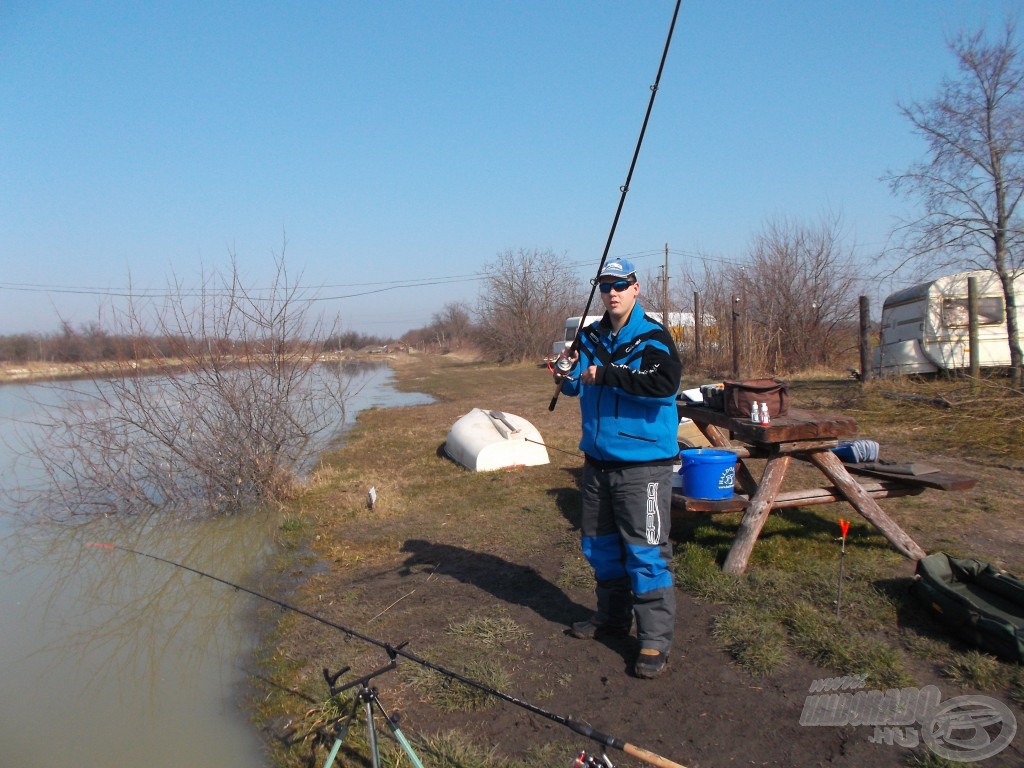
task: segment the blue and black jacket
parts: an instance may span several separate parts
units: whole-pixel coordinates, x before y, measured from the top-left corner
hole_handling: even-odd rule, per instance
[[[565,395],[581,397],[582,437],[579,447],[589,459],[602,463],[648,463],[674,461],[678,455],[677,431],[679,419],[675,403],[681,375],[681,365],[674,341],[664,326],[647,316],[638,302],[634,306],[627,321],[617,333],[613,333],[608,314],[582,331],[577,364],[561,387]],[[596,384],[580,386],[579,375],[590,365],[598,366]]]

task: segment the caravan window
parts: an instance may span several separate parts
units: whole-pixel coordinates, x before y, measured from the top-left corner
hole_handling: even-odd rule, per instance
[[[944,298],[942,308],[942,322],[947,327],[965,327],[969,325],[968,298]],[[1002,297],[980,297],[978,301],[978,325],[1002,325],[1005,321],[1005,315]]]

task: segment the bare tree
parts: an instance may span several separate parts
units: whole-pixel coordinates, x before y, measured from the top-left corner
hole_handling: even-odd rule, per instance
[[[838,357],[848,352],[856,340],[857,298],[860,283],[853,249],[843,246],[838,218],[823,217],[815,226],[783,220],[771,220],[754,239],[745,269],[733,270],[733,281],[746,305],[744,309],[754,348],[762,347],[766,366],[773,371],[805,368],[817,365],[835,365]]]
[[[323,341],[330,333],[312,312],[312,297],[304,296],[279,258],[272,287],[256,292],[243,285],[234,260],[227,276],[206,276],[197,296],[176,282],[156,305],[134,297],[116,317],[119,335],[136,340],[131,356],[120,359],[113,375],[71,384],[53,385],[58,395],[42,403],[41,436],[28,449],[51,483],[44,499],[35,499],[55,515],[130,513],[168,510],[187,515],[238,510],[288,496],[316,438],[343,423],[343,376],[321,365]],[[173,369],[156,376],[144,374],[154,358],[161,358],[170,348],[176,356]]]
[[[717,318],[717,327],[709,329],[710,346],[705,363],[723,370],[731,367],[733,336],[728,329],[735,316],[741,325],[737,336],[744,375],[791,372],[819,365],[834,366],[857,348],[858,291],[861,285],[854,248],[843,243],[839,218],[825,215],[815,225],[783,219],[769,221],[751,243],[745,260],[739,263],[704,261],[704,274],[697,284],[705,304],[703,311]]]
[[[1024,365],[1013,280],[1024,271],[1024,232],[1018,207],[1024,192],[1024,73],[1013,22],[1008,22],[996,42],[987,42],[984,28],[971,34],[962,33],[948,45],[958,61],[959,78],[944,80],[938,96],[928,102],[900,105],[901,112],[928,143],[927,159],[888,179],[894,192],[921,200],[923,212],[917,219],[901,224],[902,246],[908,260],[931,262],[930,266],[972,265],[997,272],[1003,289],[1009,338],[1013,385],[1019,389],[1024,381]]]
[[[580,314],[583,310],[577,278],[565,264],[565,260],[548,251],[520,249],[517,253],[509,250],[499,254],[496,261],[483,267],[486,278],[476,309],[481,343],[486,354],[501,362],[518,362],[540,358],[549,353],[553,339],[561,337],[566,317]]]
[[[469,308],[464,302],[449,302],[443,306],[441,311],[433,315],[429,330],[434,343],[441,349],[459,349],[470,343],[475,330]]]

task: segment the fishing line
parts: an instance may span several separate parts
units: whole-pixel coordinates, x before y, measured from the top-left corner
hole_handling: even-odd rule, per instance
[[[578,350],[581,331],[598,286],[598,279],[607,259],[625,200],[639,155],[669,50],[682,0],[676,0],[675,6],[655,80],[650,88],[651,94],[625,182],[620,188],[620,196],[610,229],[606,243],[588,299],[572,342],[568,351],[570,356]],[[549,405],[549,411],[554,411],[561,389],[561,382],[559,381]]]
[[[527,442],[543,446],[548,449],[554,450],[576,458],[582,458],[582,455],[578,452],[570,451],[553,446],[540,441],[533,440],[529,438],[524,438],[525,442]]]
[[[658,768],[686,768],[681,765],[648,750],[594,729],[587,725],[547,710],[436,664],[405,650],[406,641],[396,646],[372,637],[276,598],[264,594],[239,584],[187,565],[160,556],[111,543],[89,542],[85,546],[109,550],[117,550],[154,560],[212,580],[280,607],[342,632],[346,635],[383,649],[392,660],[401,657],[498,698],[565,726],[579,734],[606,746],[618,749]]]

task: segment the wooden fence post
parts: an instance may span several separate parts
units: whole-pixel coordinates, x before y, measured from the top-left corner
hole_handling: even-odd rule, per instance
[[[860,312],[859,327],[860,369],[860,377],[862,382],[872,379],[872,364],[869,339],[870,331],[870,319],[869,300],[867,296],[861,295],[859,299],[859,308]]]
[[[980,378],[980,357],[978,311],[978,289],[976,276],[968,276],[969,353],[970,375],[972,379],[972,388],[976,388]]]

